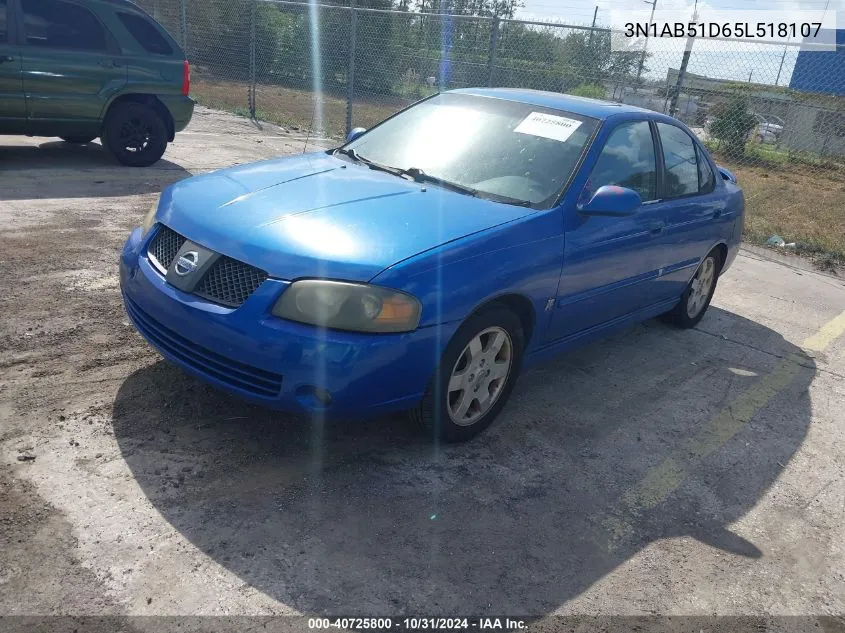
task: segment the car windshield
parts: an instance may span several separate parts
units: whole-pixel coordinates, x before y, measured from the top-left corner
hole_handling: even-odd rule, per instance
[[[506,100],[465,94],[445,93],[424,101],[377,126],[345,146],[345,150],[354,149],[353,155],[377,164],[440,180],[472,190],[478,196],[525,204],[539,209],[551,206],[569,179],[587,142],[598,124],[597,120],[572,113]]]

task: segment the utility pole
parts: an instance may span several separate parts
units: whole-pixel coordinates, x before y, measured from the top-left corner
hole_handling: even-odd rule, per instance
[[[751,83],[751,79],[753,74],[753,69],[751,69],[749,73],[749,76],[747,82],[750,83]]]
[[[596,5],[592,22],[592,27],[590,31],[588,46],[592,46],[593,39],[594,33],[596,26],[598,9],[600,8]]]
[[[781,59],[779,68],[776,79],[775,86],[779,85],[779,80],[781,75],[788,47],[786,46],[785,45],[784,50]]]
[[[648,42],[648,38],[646,37],[638,66],[638,69],[635,84],[635,90],[638,89],[641,76],[643,69],[646,56],[646,50]],[[649,23],[653,22],[654,15],[656,8],[657,0],[643,0],[646,4],[650,4],[652,8],[649,20]]]
[[[693,44],[694,38],[688,36],[682,59],[677,80],[672,95],[670,104],[669,115],[673,117],[677,116],[678,110],[677,106],[680,92],[682,87],[690,57]],[[692,22],[697,22],[698,18],[697,9],[697,0],[696,0]]]

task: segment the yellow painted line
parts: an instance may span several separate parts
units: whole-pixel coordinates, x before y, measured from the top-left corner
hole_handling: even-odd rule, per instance
[[[824,351],[831,343],[845,332],[845,311],[838,316],[827,323],[815,334],[804,341],[802,346],[806,349],[818,352]]]
[[[609,549],[615,549],[615,542],[633,532],[633,523],[643,512],[656,507],[683,484],[688,472],[704,458],[712,454],[745,428],[757,412],[764,407],[781,391],[788,385],[807,361],[806,355],[796,352],[778,362],[773,371],[762,378],[712,418],[709,424],[691,438],[683,442],[659,464],[649,469],[645,476],[622,496],[616,509],[600,521],[612,537]],[[813,352],[821,352],[845,332],[845,311],[827,323],[817,332],[803,342],[802,347]]]

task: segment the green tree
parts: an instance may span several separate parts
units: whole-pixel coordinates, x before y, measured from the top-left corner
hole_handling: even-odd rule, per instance
[[[641,53],[634,51],[611,51],[611,34],[605,31],[591,32],[578,31],[570,33],[563,38],[560,49],[560,58],[559,63],[562,68],[563,84],[560,89],[564,91],[570,91],[583,83],[596,84],[607,82],[633,84]]]
[[[710,134],[719,141],[720,148],[729,156],[736,157],[742,157],[745,152],[745,148],[748,136],[757,123],[756,119],[749,109],[747,96],[737,92],[728,100],[715,105],[713,109],[714,116],[709,129]]]

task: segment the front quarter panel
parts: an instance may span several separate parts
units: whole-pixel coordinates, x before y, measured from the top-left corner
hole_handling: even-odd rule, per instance
[[[562,218],[559,209],[534,213],[521,219],[445,245],[395,264],[372,279],[372,283],[403,290],[419,298],[423,306],[420,327],[454,325],[447,329],[450,333],[471,314],[486,303],[506,295],[514,294],[527,298],[531,303],[534,315],[533,334],[528,346],[529,350],[541,340],[548,320],[545,308],[547,301],[555,295],[560,275],[563,250]]]

